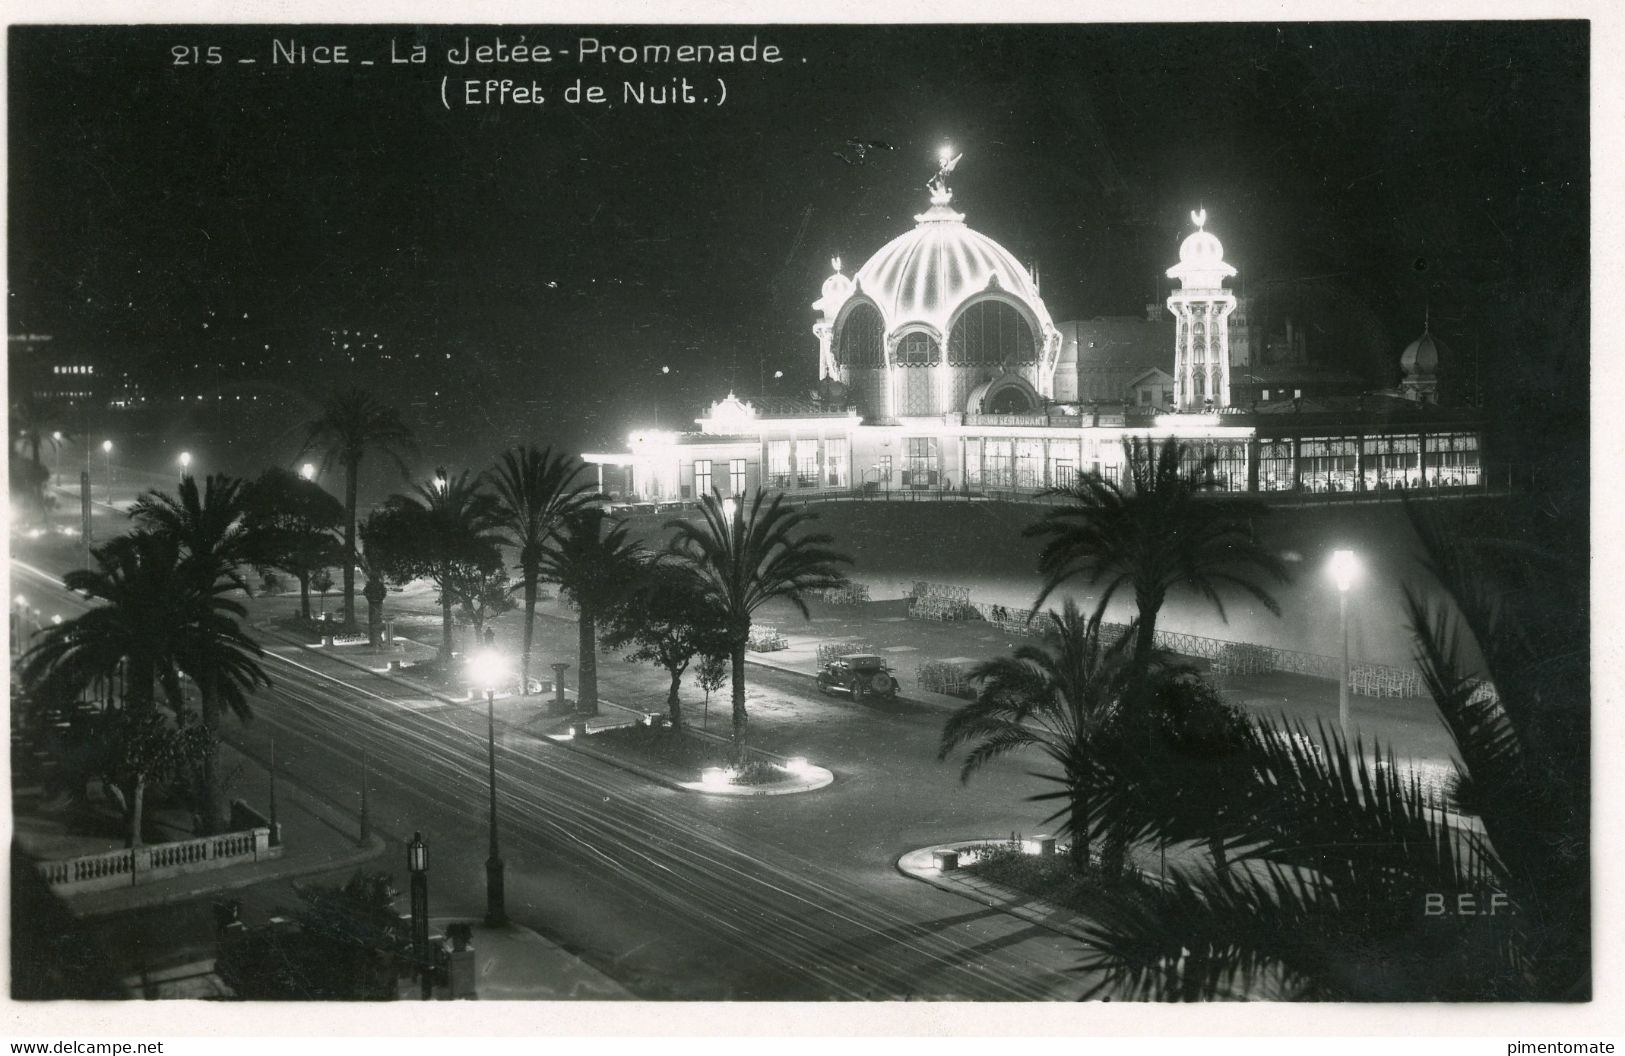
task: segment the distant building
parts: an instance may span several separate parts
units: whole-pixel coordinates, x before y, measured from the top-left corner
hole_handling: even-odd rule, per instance
[[[1110,317],[1054,324],[1031,272],[994,240],[969,228],[951,204],[945,169],[931,184],[930,206],[909,230],[882,246],[849,278],[838,257],[813,306],[822,382],[804,401],[753,402],[729,392],[696,421],[697,431],[634,431],[625,452],[586,453],[606,490],[629,502],[682,502],[713,491],[736,495],[758,486],[812,496],[866,490],[1033,492],[1070,483],[1082,471],[1120,475],[1126,437],[1186,443],[1193,461],[1212,456],[1221,486],[1234,491],[1324,490],[1473,486],[1480,482],[1481,417],[1475,410],[1438,404],[1433,339],[1427,333],[1405,352],[1406,383],[1397,390],[1368,394],[1354,375],[1310,365],[1297,330],[1286,324],[1281,342],[1261,341],[1254,330],[1232,344],[1231,322],[1249,322],[1247,308],[1224,283],[1236,274],[1202,211],[1168,275],[1179,282],[1165,306],[1149,305],[1146,317]]]

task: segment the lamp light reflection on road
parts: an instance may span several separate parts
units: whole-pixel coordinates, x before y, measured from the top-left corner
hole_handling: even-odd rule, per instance
[[[1352,550],[1340,549],[1333,552],[1328,568],[1338,589],[1343,661],[1339,689],[1339,727],[1345,743],[1349,743],[1351,732],[1350,697],[1351,666],[1350,661],[1347,600],[1349,591],[1359,571],[1359,562]]]

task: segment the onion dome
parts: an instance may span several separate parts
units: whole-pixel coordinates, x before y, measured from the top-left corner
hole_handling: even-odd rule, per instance
[[[1236,269],[1224,261],[1222,244],[1216,236],[1205,230],[1206,212],[1204,208],[1190,214],[1198,229],[1184,240],[1179,250],[1180,262],[1166,271],[1167,277],[1180,279],[1186,289],[1211,289],[1221,287],[1223,279],[1236,276]]]
[[[1431,333],[1429,326],[1425,322],[1423,334],[1407,346],[1401,356],[1401,369],[1407,377],[1436,375],[1445,347]]]
[[[817,393],[820,401],[831,406],[844,407],[849,403],[849,388],[846,384],[831,376],[825,376],[819,383]]]

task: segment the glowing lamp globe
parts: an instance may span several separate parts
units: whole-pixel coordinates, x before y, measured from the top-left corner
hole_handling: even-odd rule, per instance
[[[104,452],[109,453],[113,450],[113,442],[110,440],[104,440],[101,446]]]
[[[735,499],[729,498],[723,501],[723,511],[727,521],[731,524],[735,518],[738,509],[738,505]]]
[[[179,463],[183,469],[189,468],[192,460],[191,453],[183,451],[179,456]]]
[[[1359,563],[1353,551],[1349,550],[1335,550],[1332,555],[1329,567],[1332,576],[1340,592],[1347,592],[1350,588],[1359,571]]]
[[[311,463],[304,463],[299,472],[301,477],[308,481],[313,480],[316,474],[316,467]]]
[[[469,661],[469,670],[476,683],[488,689],[494,688],[502,679],[506,672],[505,658],[495,650],[486,649],[474,654]]]

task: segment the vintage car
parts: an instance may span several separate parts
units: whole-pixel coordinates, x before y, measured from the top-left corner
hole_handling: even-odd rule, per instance
[[[827,695],[838,692],[849,693],[856,699],[874,696],[890,699],[897,695],[899,686],[884,659],[876,655],[854,654],[834,659],[826,663],[816,678],[819,691]]]

